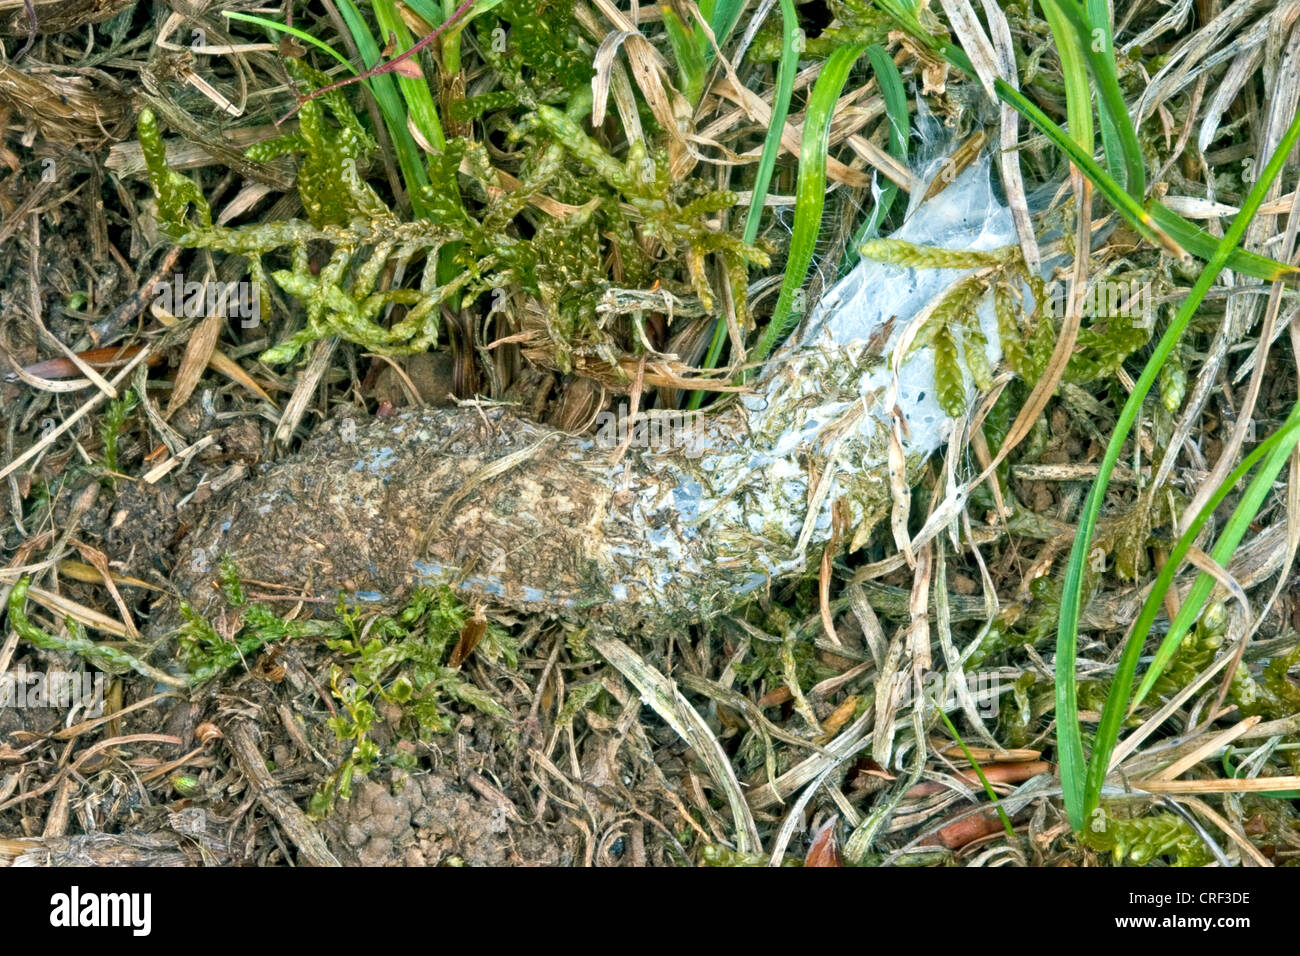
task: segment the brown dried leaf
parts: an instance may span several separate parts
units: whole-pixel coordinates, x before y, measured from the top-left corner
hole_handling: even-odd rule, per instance
[[[189,339],[164,416],[169,417],[189,399],[208,364],[220,333],[223,318],[219,310],[213,310],[194,330]]]
[[[804,867],[843,867],[843,862],[840,851],[838,836],[838,816],[830,819],[820,828],[814,837],[804,860]]]
[[[472,653],[485,634],[487,627],[487,619],[483,608],[479,607],[472,618],[463,626],[459,639],[449,658],[448,665],[453,668],[458,668]]]

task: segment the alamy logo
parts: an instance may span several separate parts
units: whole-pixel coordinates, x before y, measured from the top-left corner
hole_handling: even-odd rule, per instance
[[[180,317],[205,317],[221,310],[230,318],[240,320],[241,328],[255,328],[261,324],[261,299],[258,284],[254,282],[186,281],[183,275],[178,273],[173,276],[170,282],[158,281],[152,289],[156,304],[172,315]]]
[[[1133,319],[1133,327],[1150,329],[1154,325],[1156,312],[1151,284],[1130,280],[1126,282],[1102,280],[1089,286],[1084,294],[1081,315],[1086,318],[1119,317]],[[1043,305],[1046,315],[1053,318],[1063,318],[1067,309],[1067,284],[1059,281],[1052,281],[1045,284]]]
[[[91,718],[103,716],[105,700],[105,677],[103,673],[59,671],[28,671],[21,665],[14,671],[0,676],[0,708],[30,709],[54,708],[66,711],[78,705],[84,708],[84,717]]]
[[[992,718],[998,715],[1000,694],[1010,686],[1004,684],[997,671],[967,671],[964,675],[965,688],[974,704],[975,711],[981,718]],[[945,712],[950,712],[962,707],[962,697],[952,676],[931,669],[923,674],[921,693],[928,703],[940,705]],[[915,683],[909,678],[901,687],[902,703],[911,702],[916,688]]]
[[[51,898],[50,926],[62,928],[91,927],[127,927],[132,929],[134,936],[141,937],[151,935],[151,893],[82,893],[78,885],[73,885],[68,893],[56,893]]]
[[[603,411],[596,418],[597,429],[596,443],[599,448],[612,451],[624,445],[659,451],[679,447],[689,459],[699,457],[704,451],[704,430],[697,414],[672,410],[655,410],[637,414],[635,419],[627,414],[626,408],[620,407],[618,412]]]

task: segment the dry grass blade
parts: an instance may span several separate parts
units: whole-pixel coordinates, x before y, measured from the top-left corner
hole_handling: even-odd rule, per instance
[[[1197,145],[1201,153],[1206,153],[1218,132],[1221,119],[1246,83],[1258,68],[1264,52],[1262,47],[1256,46],[1239,53],[1221,82],[1217,84],[1205,109],[1197,139]]]
[[[1268,353],[1274,339],[1273,333],[1280,310],[1283,282],[1273,284],[1254,355],[1250,382],[1234,427],[1210,474],[1201,485],[1183,513],[1182,528],[1203,507],[1216,488],[1220,486],[1236,463],[1247,435],[1254,432],[1254,412],[1262,384]],[[1284,71],[1284,79],[1272,98],[1266,130],[1268,142],[1262,145],[1258,155],[1269,156],[1295,113],[1300,88],[1300,44],[1293,44],[1288,52],[1289,70]],[[1259,243],[1264,237],[1272,234],[1272,217],[1260,214],[1248,229],[1245,244],[1248,248],[1259,249]],[[1300,200],[1293,204],[1286,235],[1284,249],[1294,251],[1298,224],[1295,212],[1300,211]],[[1270,197],[1278,199],[1282,188],[1280,176],[1271,187]]]
[[[37,35],[65,32],[90,23],[99,23],[111,18],[133,4],[137,0],[0,0],[0,31],[11,36],[25,36],[31,27],[27,12],[28,3],[35,10]]]
[[[758,95],[747,89],[734,87],[728,77],[722,77],[715,84],[712,91],[742,106],[762,124],[770,121],[771,109]],[[885,151],[872,146],[872,156],[868,159],[882,174],[905,190],[910,191],[917,185],[911,172]],[[829,179],[857,188],[871,188],[872,177],[828,156],[826,170]],[[781,145],[784,151],[796,158],[800,155],[801,134],[798,128],[787,121],[781,136]],[[756,163],[759,157],[756,153],[753,158]]]
[[[149,733],[138,733],[111,737],[93,744],[77,754],[70,764],[66,762],[71,749],[64,750],[60,769],[44,783],[34,789],[21,793],[0,801],[0,812],[41,796],[60,786],[71,776],[75,775],[95,756],[113,748],[142,743],[155,743],[178,747],[182,741],[177,737],[169,735]]]
[[[889,645],[875,683],[875,729],[872,759],[882,767],[889,766],[898,710],[906,692],[907,678],[903,671],[903,665],[907,648],[908,629],[900,627]]]
[[[217,439],[211,434],[203,436],[197,441],[183,448],[177,449],[173,455],[155,465],[139,478],[142,484],[155,484],[163,477],[175,469],[188,463],[190,459],[199,452],[213,445]]]
[[[840,768],[844,762],[866,746],[867,741],[858,741],[855,747],[834,760],[820,773],[814,781],[801,792],[796,800],[792,802],[782,822],[774,841],[774,846],[768,865],[774,867],[780,867],[790,840],[798,828],[804,825],[806,808],[814,795],[823,787]]]
[[[994,90],[994,80],[1003,73],[996,54],[969,0],[941,0],[941,4],[948,17],[949,23],[969,58],[978,78],[990,100],[996,100],[997,96]]]
[[[611,85],[615,61],[619,48],[626,39],[635,34],[627,31],[611,31],[602,40],[593,59],[593,67],[595,74],[592,81],[593,96],[592,125],[598,127],[603,124]]]
[[[254,379],[235,361],[214,345],[208,357],[208,366],[251,392],[274,407],[275,402],[260,384]],[[151,313],[164,327],[173,328],[179,320],[156,304],[151,309]]]
[[[1240,830],[1202,800],[1194,797],[1185,797],[1181,802],[1209,821],[1231,839],[1245,857],[1249,858],[1255,865],[1262,867],[1273,867],[1274,863],[1262,854]]]
[[[210,362],[224,322],[221,310],[217,309],[198,323],[190,335],[164,415],[169,418],[189,400]]]
[[[300,373],[292,395],[282,413],[274,435],[276,442],[283,445],[289,443],[302,420],[321,380],[329,369],[330,361],[339,342],[337,337],[319,340],[314,347],[306,367]]]
[[[1019,129],[1019,113],[1007,103],[1000,103],[1000,146],[999,163],[1008,204],[1011,210],[1028,272],[1033,276],[1041,273],[1041,261],[1037,239],[1030,215],[1018,149]],[[982,0],[982,7],[988,20],[999,75],[1014,88],[1018,88],[1018,81],[1013,40],[1007,19],[1000,6],[992,0]]]
[[[1258,12],[1259,8],[1269,6],[1274,0],[1240,0],[1231,4],[1200,30],[1188,37],[1171,52],[1163,67],[1150,81],[1132,112],[1135,125],[1139,125],[1156,112],[1157,108],[1174,93],[1185,86],[1193,77],[1193,70],[1208,59],[1207,54],[1219,48],[1220,41]]]
[[[1276,776],[1278,777],[1158,781],[1153,780],[1135,781],[1130,785],[1136,790],[1151,793],[1178,794],[1236,794],[1259,793],[1300,789],[1300,776]]]
[[[34,308],[31,313],[34,322],[44,338],[56,347],[70,363],[85,375],[87,380],[94,384],[107,398],[118,399],[117,391],[94,366],[65,345],[60,339],[49,332],[41,318],[38,310]],[[32,246],[33,252],[33,272],[36,266],[36,250],[39,246],[39,238],[34,233]]]
[[[874,718],[874,711],[868,710],[846,727],[836,738],[825,745],[824,753],[815,754],[805,759],[780,776],[775,782],[755,788],[750,794],[748,804],[754,810],[762,810],[784,801],[788,796],[815,779],[826,770],[829,763],[837,760],[841,754],[857,749],[860,742],[870,735],[870,728]]]
[[[931,671],[932,658],[929,607],[929,602],[934,560],[934,548],[932,544],[927,544],[918,549],[909,609],[911,620],[908,628],[909,638],[909,653],[913,682],[913,710],[924,712],[929,702],[926,696],[926,680]]]
[[[96,566],[68,559],[59,562],[58,567],[60,575],[84,583],[98,583],[102,581],[101,573]],[[109,575],[111,581],[116,584],[147,589],[156,591],[161,589],[154,585],[135,577],[120,575],[110,570]],[[6,569],[1,574],[9,574]]]
[[[176,691],[165,691],[142,699],[119,709],[110,714],[84,720],[72,726],[61,729],[52,735],[52,739],[61,740],[73,739],[108,723],[119,720],[128,714],[151,707],[166,699],[178,699],[182,695]]]
[[[21,67],[8,63],[0,63],[0,113],[10,109],[31,120],[45,140],[64,146],[93,151],[120,137],[129,120],[128,101],[115,86],[114,82],[99,74],[100,83],[97,87],[86,76],[62,74],[52,67],[42,67],[29,59]]]
[[[30,587],[28,595],[31,600],[60,616],[70,617],[84,626],[121,638],[126,638],[131,636],[127,626],[120,621],[79,603],[65,596],[36,587]]]
[[[1129,756],[1137,752],[1137,748],[1167,721],[1188,700],[1230,661],[1232,655],[1224,654],[1194,679],[1187,684],[1127,737],[1117,744],[1112,754],[1108,771],[1113,772],[1125,762]]]
[[[934,563],[934,578],[935,628],[947,668],[945,687],[955,688],[958,703],[970,726],[974,728],[977,734],[990,744],[996,746],[996,739],[985,723],[971,689],[965,670],[963,656],[958,651],[954,640],[948,598],[947,561],[941,537],[934,544],[938,554]]]
[[[622,13],[605,0],[597,0],[596,6],[618,29],[620,34],[609,55],[614,56],[620,47],[626,56],[634,84],[640,90],[657,122],[668,136],[669,167],[674,178],[680,179],[688,175],[696,161],[684,135],[692,112],[689,105],[668,80],[664,59],[653,46]]]
[[[721,789],[732,811],[736,845],[739,852],[750,855],[762,852],[761,839],[742,790],[729,761],[713,733],[698,713],[684,698],[673,682],[647,663],[628,646],[615,638],[601,635],[590,635],[587,641],[636,688],[644,704],[650,707],[678,733],[704,763],[717,786]]]
[[[1050,361],[1017,416],[993,461],[966,487],[974,488],[986,480],[1007,457],[1028,435],[1061,381],[1077,340],[1082,320],[1084,296],[1087,290],[1088,256],[1076,255],[1067,296],[1068,307]],[[1091,222],[1087,211],[1091,208],[1092,186],[1075,167],[1071,167],[1071,177],[1078,211],[1076,249],[1089,249],[1091,244]]]
[[[1147,778],[1147,782],[1168,781],[1177,779],[1181,775],[1253,729],[1262,719],[1258,716],[1248,718],[1218,734],[1212,734],[1201,744],[1166,767]]]
[[[135,624],[130,610],[118,589],[108,565],[108,558],[103,552],[82,542],[78,541],[74,543],[83,557],[99,574],[101,582],[109,592],[120,614],[127,638],[133,641],[139,641],[141,636]]]
[[[1232,577],[1229,571],[1217,563],[1211,556],[1195,546],[1188,549],[1187,561],[1203,573],[1212,577],[1223,590],[1239,604],[1247,622],[1247,627],[1252,626],[1253,616],[1249,598],[1241,584]]]

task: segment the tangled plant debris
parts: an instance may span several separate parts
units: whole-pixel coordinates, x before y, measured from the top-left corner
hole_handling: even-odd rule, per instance
[[[889,865],[1295,863],[1300,772],[1292,475],[1286,466],[1300,436],[1289,325],[1293,304],[1299,28],[1296,3],[1047,2],[673,0],[666,8],[524,0],[300,0],[280,6],[76,2],[0,0],[0,343],[13,370],[0,384],[0,595],[13,635],[0,643],[0,677],[54,671],[101,678],[103,712],[0,706],[0,861],[310,862]]]
[[[421,584],[450,584],[487,598],[536,611],[588,614],[606,608],[614,621],[641,617],[653,609],[695,619],[724,609],[783,575],[803,569],[809,549],[820,550],[831,533],[831,502],[840,502],[863,539],[891,504],[891,489],[910,485],[923,459],[944,443],[954,424],[940,405],[959,394],[962,408],[978,381],[949,356],[946,362],[940,341],[957,342],[948,326],[924,315],[953,283],[964,283],[961,266],[996,264],[1017,253],[1010,214],[992,194],[987,163],[980,163],[917,209],[894,241],[928,240],[930,261],[959,268],[879,263],[867,257],[824,298],[804,329],[790,340],[733,408],[704,419],[686,438],[691,447],[670,451],[634,448],[616,465],[589,439],[543,430],[496,408],[412,412],[356,430],[350,437],[332,429],[210,518],[185,541],[197,558],[178,567],[181,593],[201,594],[214,556],[228,555],[244,575],[284,585],[308,579],[317,594],[359,590],[389,597]],[[987,370],[1000,359],[999,323],[989,302],[958,326],[967,365]]]

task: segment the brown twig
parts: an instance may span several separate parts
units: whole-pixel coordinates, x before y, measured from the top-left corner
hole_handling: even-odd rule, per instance
[[[279,784],[266,768],[265,761],[254,740],[251,728],[247,722],[235,721],[227,730],[225,739],[230,750],[261,805],[280,825],[298,849],[303,863],[314,866],[336,867],[340,865],[315,827],[305,814],[282,790]]]
[[[172,246],[168,251],[153,274],[107,316],[90,327],[89,332],[92,342],[97,346],[105,346],[116,342],[121,336],[123,326],[137,317],[143,312],[154,293],[154,286],[174,268],[183,251],[181,246]]]

